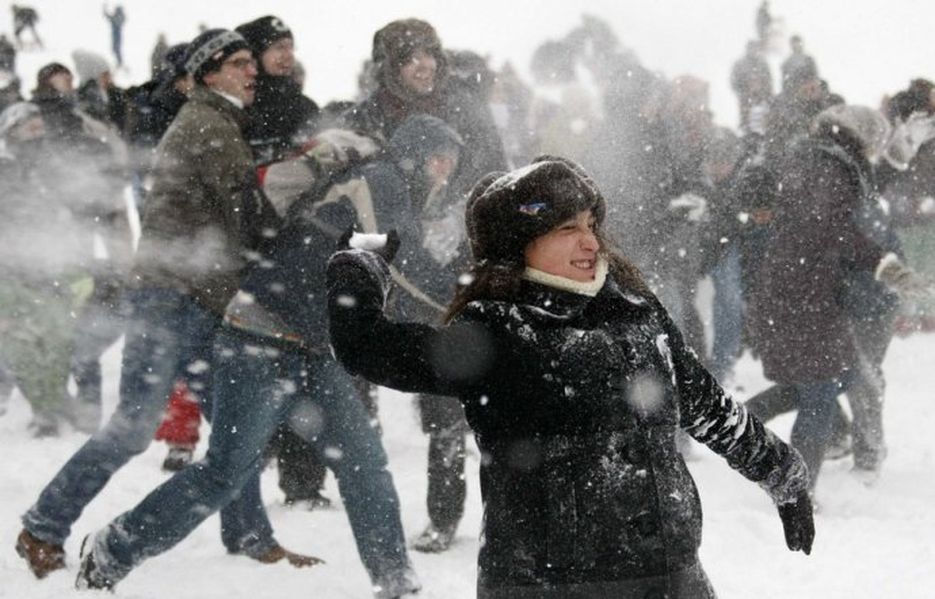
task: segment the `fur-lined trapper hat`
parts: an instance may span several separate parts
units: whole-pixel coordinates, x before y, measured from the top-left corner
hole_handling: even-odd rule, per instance
[[[472,190],[466,208],[466,224],[474,259],[480,265],[486,263],[505,266],[518,266],[524,263],[524,250],[530,242],[585,210],[592,211],[599,227],[606,215],[606,203],[593,181],[580,165],[568,159],[551,156],[539,156],[531,164],[508,173],[491,173],[482,178]]]

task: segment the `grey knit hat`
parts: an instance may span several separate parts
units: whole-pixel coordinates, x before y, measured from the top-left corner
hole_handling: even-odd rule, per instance
[[[194,76],[196,81],[202,82],[204,75],[219,70],[225,59],[240,50],[250,50],[250,46],[242,35],[234,31],[223,29],[209,29],[193,39],[189,46],[188,55],[185,65],[186,70]]]

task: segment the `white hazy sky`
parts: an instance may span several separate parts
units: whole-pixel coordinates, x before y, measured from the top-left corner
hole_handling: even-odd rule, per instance
[[[624,44],[636,51],[646,65],[669,76],[693,74],[711,81],[712,103],[719,123],[735,125],[735,103],[727,82],[730,67],[753,34],[753,17],[760,0],[537,0],[476,0],[455,2],[438,0],[343,0],[339,2],[270,0],[261,3],[238,0],[122,0],[127,14],[124,56],[131,70],[117,77],[122,84],[138,83],[147,73],[149,54],[159,31],[166,32],[172,44],[195,36],[198,23],[229,28],[267,13],[282,17],[295,33],[299,57],[309,71],[306,92],[320,103],[354,95],[359,65],[369,54],[373,31],[393,19],[414,16],[433,22],[446,46],[474,50],[491,57],[494,67],[509,59],[524,72],[535,47],[544,39],[561,37],[577,23],[582,13],[598,14],[611,24]],[[933,68],[929,49],[935,4],[927,0],[772,0],[772,13],[784,22],[785,32],[802,34],[824,77],[851,102],[877,105],[882,94],[903,88],[912,77],[928,75]],[[70,65],[70,50],[80,46],[109,56],[109,29],[97,0],[23,0],[40,10],[39,30],[47,44],[47,52],[22,54],[19,71],[26,89],[32,88],[37,67],[53,58]],[[0,32],[13,29],[7,1],[0,12]],[[784,43],[774,60],[785,54]]]

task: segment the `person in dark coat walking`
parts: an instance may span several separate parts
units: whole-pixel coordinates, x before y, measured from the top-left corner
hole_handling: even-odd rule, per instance
[[[823,111],[814,121],[812,134],[793,142],[779,168],[778,194],[772,226],[767,234],[764,253],[757,273],[750,308],[755,349],[759,352],[765,376],[793,393],[800,412],[792,429],[792,444],[802,453],[811,474],[810,488],[814,488],[832,430],[836,396],[859,376],[860,361],[867,359],[851,327],[859,321],[852,311],[860,309],[854,302],[867,300],[855,295],[855,273],[862,273],[904,294],[925,287],[861,220],[872,189],[872,165],[882,155],[889,136],[889,126],[881,113],[866,107],[839,105]],[[756,396],[750,400],[754,405],[762,400]]]
[[[390,388],[458,396],[481,451],[481,487],[485,511],[478,571],[478,598],[632,598],[654,596],[687,599],[715,597],[696,556],[701,537],[701,512],[697,491],[674,442],[680,427],[708,446],[750,480],[761,483],[778,505],[789,549],[810,552],[814,533],[804,460],[728,396],[702,366],[634,266],[608,246],[602,230],[605,200],[580,166],[560,158],[544,157],[510,173],[492,173],[478,182],[468,201],[466,220],[475,265],[471,279],[448,308],[449,323],[443,327],[391,321],[382,312],[389,282],[386,261],[393,249],[338,251],[328,265],[328,283],[331,343],[339,360],[349,369]]]

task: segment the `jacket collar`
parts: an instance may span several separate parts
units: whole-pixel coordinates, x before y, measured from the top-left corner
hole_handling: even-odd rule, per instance
[[[603,286],[607,276],[607,262],[602,258],[598,258],[595,280],[587,282],[581,282],[569,279],[541,271],[527,266],[522,275],[524,279],[532,281],[561,290],[567,291],[591,297],[596,296]]]
[[[630,312],[650,309],[652,305],[650,300],[620,287],[613,277],[607,276],[598,293],[593,297],[572,291],[561,289],[529,279],[523,279],[518,304],[528,307],[534,312],[547,318],[571,319],[587,311],[592,314],[606,314],[612,312]]]
[[[249,119],[244,109],[235,106],[230,100],[202,85],[197,85],[193,90],[189,101],[203,104],[219,112],[231,120],[242,130],[248,125]]]

